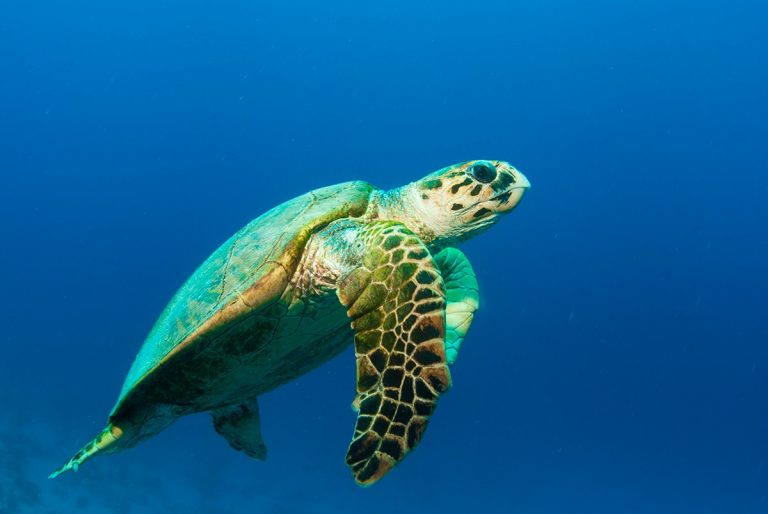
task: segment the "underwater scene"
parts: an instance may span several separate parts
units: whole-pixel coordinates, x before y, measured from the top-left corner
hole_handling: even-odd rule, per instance
[[[111,2],[30,0],[0,4],[0,456],[0,514],[241,514],[759,514],[768,512],[768,7],[757,0],[584,0],[493,0],[432,2],[117,0]]]

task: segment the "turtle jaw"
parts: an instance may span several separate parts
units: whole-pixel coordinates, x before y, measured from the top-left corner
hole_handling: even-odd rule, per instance
[[[514,181],[511,186],[506,191],[491,198],[486,202],[493,205],[492,210],[499,214],[508,212],[515,208],[520,202],[526,192],[531,186],[530,182],[522,173],[512,167],[508,172],[514,177]]]

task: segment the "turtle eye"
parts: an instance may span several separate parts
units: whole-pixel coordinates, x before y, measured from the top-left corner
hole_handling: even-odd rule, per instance
[[[479,182],[487,184],[493,181],[497,176],[497,172],[495,168],[492,164],[486,163],[480,163],[472,166],[469,171],[472,176]]]

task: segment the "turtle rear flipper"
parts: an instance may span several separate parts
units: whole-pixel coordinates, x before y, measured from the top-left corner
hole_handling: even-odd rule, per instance
[[[64,465],[48,477],[53,479],[62,473],[71,470],[77,471],[80,465],[94,456],[101,454],[112,454],[130,447],[158,433],[175,421],[178,417],[178,413],[173,406],[157,404],[148,408],[132,410],[120,416],[111,416],[106,428],[80,450]]]
[[[103,431],[87,444],[79,451],[65,464],[48,476],[52,479],[67,471],[72,470],[77,471],[80,465],[87,460],[99,453],[108,452],[110,448],[114,447],[123,436],[124,434],[123,430],[119,427],[110,423]]]
[[[225,407],[211,411],[215,430],[224,437],[232,448],[242,452],[251,457],[260,460],[265,460],[267,455],[267,449],[261,434],[259,410],[257,399],[255,398],[245,403]]]

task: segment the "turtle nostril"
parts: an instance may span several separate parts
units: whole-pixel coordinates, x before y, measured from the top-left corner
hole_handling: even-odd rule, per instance
[[[470,174],[478,181],[486,184],[492,182],[497,176],[497,172],[494,166],[490,164],[486,163],[472,165],[470,169]]]

